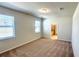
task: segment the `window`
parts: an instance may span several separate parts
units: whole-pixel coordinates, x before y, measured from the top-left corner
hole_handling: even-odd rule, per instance
[[[35,32],[38,33],[40,32],[40,22],[41,21],[37,20],[35,22]]]
[[[15,37],[15,34],[14,31],[15,33],[14,28],[14,17],[13,16],[9,16],[0,14],[0,40],[7,38],[6,39],[8,38]]]

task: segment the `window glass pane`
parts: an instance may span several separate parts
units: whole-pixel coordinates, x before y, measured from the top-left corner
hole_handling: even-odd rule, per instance
[[[14,17],[13,16],[9,16],[0,14],[0,40],[5,39],[3,38],[7,39],[5,38],[15,37],[15,33],[14,30],[15,32],[14,25]]]
[[[40,32],[39,28],[36,28],[35,31],[36,33]]]
[[[40,32],[40,21],[36,20],[35,23],[35,31],[36,33]]]
[[[13,31],[14,33],[13,28],[4,27],[0,27],[0,38],[9,37],[10,37],[14,36]]]
[[[14,24],[14,17],[12,16],[0,15],[0,26],[13,26]]]

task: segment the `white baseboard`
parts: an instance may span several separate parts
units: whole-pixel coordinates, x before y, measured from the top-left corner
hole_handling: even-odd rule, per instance
[[[28,41],[24,43],[20,44],[8,49],[3,51],[0,51],[0,55],[1,54],[3,53],[11,50],[17,48],[21,46],[29,43],[38,39],[33,39],[33,40]],[[37,38],[39,39],[41,38]]]
[[[63,41],[72,42],[70,40],[60,40]],[[46,37],[42,37],[46,39],[50,39],[52,38]],[[61,39],[56,39],[59,40]]]

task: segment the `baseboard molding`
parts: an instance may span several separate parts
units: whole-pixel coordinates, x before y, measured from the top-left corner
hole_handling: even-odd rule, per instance
[[[61,41],[70,42],[72,41],[66,40],[60,40]],[[51,38],[43,37],[43,38],[47,39],[51,39],[52,40]],[[56,39],[58,40],[60,39]]]
[[[0,51],[0,54],[4,53],[17,48],[29,43],[30,43],[36,40],[41,39],[41,36],[40,38],[31,40],[21,44],[8,49],[3,51]]]
[[[71,42],[70,40],[60,40],[62,41]]]

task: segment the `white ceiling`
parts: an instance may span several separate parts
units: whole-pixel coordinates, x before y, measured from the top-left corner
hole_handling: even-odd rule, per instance
[[[47,17],[55,15],[58,16],[73,16],[73,14],[76,8],[77,4],[76,2],[0,2],[0,5],[13,9],[23,12],[32,14],[39,17]],[[47,8],[51,10],[51,12],[46,14],[41,14],[43,13],[38,12],[38,8],[39,10],[41,8]],[[64,8],[64,10],[60,11],[59,8]]]

